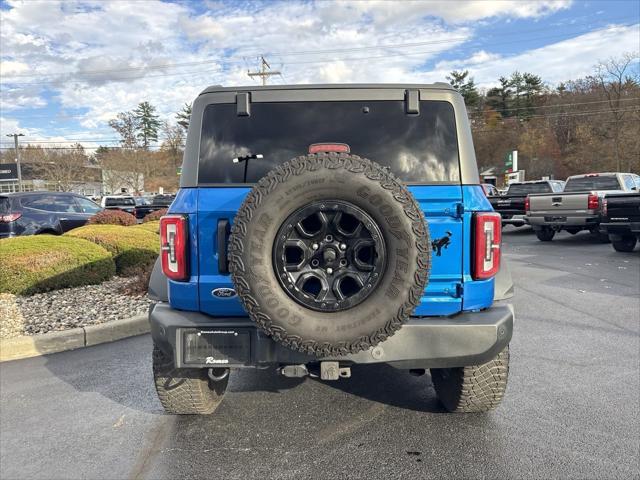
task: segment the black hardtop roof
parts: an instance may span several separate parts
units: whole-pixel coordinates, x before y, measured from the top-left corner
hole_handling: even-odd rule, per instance
[[[218,92],[224,92],[270,90],[307,90],[330,89],[422,89],[445,90],[449,91],[455,90],[450,84],[443,82],[437,82],[432,84],[393,84],[375,83],[367,84],[363,83],[341,84],[309,84],[287,85],[268,85],[264,86],[252,85],[246,86],[224,87],[220,85],[214,85],[208,87],[200,93],[200,95]]]

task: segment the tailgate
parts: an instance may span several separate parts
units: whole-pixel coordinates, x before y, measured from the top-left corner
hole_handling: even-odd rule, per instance
[[[607,206],[607,216],[609,220],[614,221],[622,219],[625,221],[640,221],[640,195],[623,195],[619,196],[606,196]]]
[[[530,212],[534,214],[557,214],[568,213],[587,212],[588,200],[589,192],[568,193],[537,194],[529,196],[530,202]]]
[[[511,214],[524,214],[525,208],[525,197],[495,197],[489,199],[495,211],[500,213]]]
[[[458,207],[462,202],[462,187],[457,185],[430,185],[428,186],[409,186],[410,190],[422,208],[428,221],[432,240],[439,241],[439,247],[432,252],[432,267],[428,286],[415,313],[417,315],[449,315],[462,310],[463,255],[464,249],[463,220],[457,213]],[[214,316],[245,316],[246,314],[238,299],[228,289],[234,288],[229,273],[220,272],[217,240],[219,222],[227,220],[231,223],[244,198],[251,189],[245,187],[198,188],[198,282],[200,311]]]

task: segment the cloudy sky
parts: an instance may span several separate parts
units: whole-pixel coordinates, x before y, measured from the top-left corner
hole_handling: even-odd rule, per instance
[[[191,101],[208,84],[247,85],[259,83],[247,76],[247,69],[256,70],[258,56],[264,54],[274,69],[283,73],[270,79],[271,83],[441,82],[452,69],[468,69],[481,87],[492,86],[499,76],[518,70],[538,74],[550,85],[589,74],[597,61],[640,49],[640,1],[519,0],[511,1],[374,1],[334,2],[325,0],[285,1],[194,1],[144,0],[112,1],[0,0],[0,128],[2,148],[7,148],[5,133],[25,132],[25,141],[48,143],[80,140],[86,145],[114,145],[116,139],[106,122],[118,113],[146,100],[157,106],[162,119],[171,119],[183,103]]]

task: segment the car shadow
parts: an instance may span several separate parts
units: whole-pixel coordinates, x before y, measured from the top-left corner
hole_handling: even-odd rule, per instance
[[[414,376],[406,370],[400,370],[384,364],[378,365],[355,365],[351,367],[351,377],[347,379],[342,379],[335,381],[323,381],[316,378],[312,379],[342,392],[376,402],[404,409],[422,412],[437,413],[447,413],[438,400],[431,383],[431,379],[429,374]]]
[[[151,340],[148,334],[101,345],[45,356],[45,367],[55,376],[81,393],[96,393],[125,407],[147,413],[157,414],[163,412],[154,390],[151,366]],[[438,401],[428,375],[416,377],[403,370],[398,370],[387,365],[357,365],[352,367],[352,377],[335,381],[322,381],[312,377],[288,378],[281,375],[274,369],[250,369],[232,370],[228,390],[232,394],[244,394],[258,392],[273,394],[286,394],[289,390],[312,388],[314,383],[340,391],[346,394],[379,403],[415,411],[441,413],[446,412]],[[312,384],[305,386],[306,381]]]

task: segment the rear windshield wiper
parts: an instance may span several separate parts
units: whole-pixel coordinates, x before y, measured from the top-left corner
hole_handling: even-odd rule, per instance
[[[249,160],[256,159],[262,159],[264,155],[260,154],[247,154],[249,155],[239,156],[233,159],[233,163],[236,164],[240,163],[244,163],[243,183],[247,183],[247,172]]]

